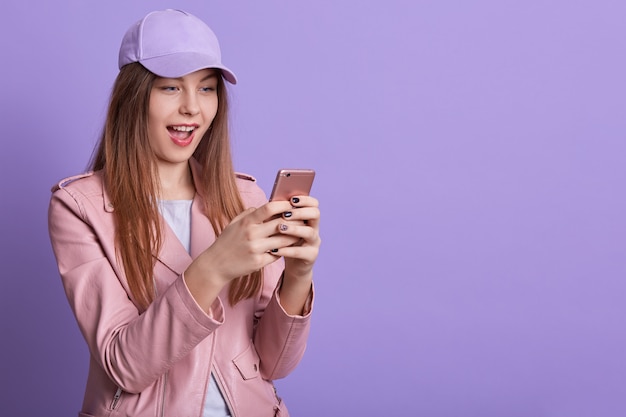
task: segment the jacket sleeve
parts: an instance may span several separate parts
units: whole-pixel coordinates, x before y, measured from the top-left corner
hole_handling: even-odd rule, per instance
[[[260,371],[263,378],[270,380],[286,377],[290,372],[294,370],[304,355],[310,328],[311,314],[313,306],[314,291],[312,287],[305,309],[305,314],[301,316],[287,314],[280,304],[279,290],[285,262],[281,259],[267,266],[264,271],[264,283],[255,315],[257,320],[254,336],[254,344],[260,359]],[[267,198],[261,189],[255,186],[249,191],[248,199],[257,207],[267,202]]]
[[[142,314],[130,299],[125,285],[126,281],[115,260],[112,226],[103,220],[103,210],[95,207],[94,202],[75,189],[60,188],[52,196],[49,207],[49,233],[64,288],[69,302],[92,357],[102,367],[113,382],[125,391],[132,393],[139,393],[151,384],[169,369],[176,361],[184,356],[223,323],[223,307],[218,299],[213,307],[212,316],[205,314],[191,296],[181,275]]]
[[[255,334],[254,343],[260,358],[260,369],[262,377],[269,380],[284,378],[297,367],[304,354],[310,329],[311,314],[313,306],[313,286],[311,290],[304,315],[289,315],[280,304],[279,290],[280,284],[280,279],[274,290],[270,292],[271,296],[259,319]],[[282,268],[277,270],[280,264],[276,262],[266,269],[266,275],[279,273],[282,277]],[[276,283],[276,277],[271,281]]]

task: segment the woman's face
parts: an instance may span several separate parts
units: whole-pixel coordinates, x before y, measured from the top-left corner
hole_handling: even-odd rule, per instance
[[[179,78],[157,78],[154,83],[150,95],[148,125],[148,135],[151,146],[155,153],[159,162],[159,166],[167,165],[186,164],[193,154],[205,133],[209,128],[218,110],[218,100],[217,89],[219,72],[211,69],[203,69]]]

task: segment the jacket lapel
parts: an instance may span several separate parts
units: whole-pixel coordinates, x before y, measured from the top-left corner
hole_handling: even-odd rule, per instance
[[[203,213],[202,209],[204,204],[201,196],[196,193],[192,206],[191,223],[191,243],[190,248],[191,256],[194,260],[215,241],[215,234],[212,226],[207,216]]]
[[[191,263],[192,259],[183,246],[174,232],[169,226],[165,220],[161,217],[163,236],[163,242],[160,253],[156,256],[157,260],[164,264],[178,275],[182,274]]]
[[[163,227],[164,239],[160,253],[155,257],[162,263],[178,275],[182,274],[194,259],[198,256],[215,241],[215,234],[212,226],[208,218],[202,211],[204,204],[203,196],[197,191],[200,190],[201,178],[199,164],[192,158],[190,162],[191,171],[196,189],[196,194],[192,203],[191,216],[191,235],[190,249],[191,255],[187,252],[173,231],[169,226],[165,220],[161,218]]]

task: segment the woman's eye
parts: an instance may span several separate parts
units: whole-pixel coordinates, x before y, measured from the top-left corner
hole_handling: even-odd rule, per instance
[[[206,87],[202,87],[201,86],[200,91],[207,93],[205,92],[211,92],[216,90],[216,87],[207,86]]]
[[[178,87],[174,86],[162,85],[158,86],[154,86],[159,90],[165,92],[174,92],[178,91]]]

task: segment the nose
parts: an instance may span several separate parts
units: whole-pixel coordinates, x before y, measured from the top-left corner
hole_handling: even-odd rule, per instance
[[[181,95],[180,113],[184,115],[191,116],[198,114],[200,111],[200,107],[195,92],[191,91],[187,91]]]

